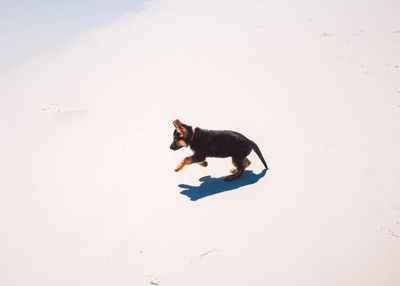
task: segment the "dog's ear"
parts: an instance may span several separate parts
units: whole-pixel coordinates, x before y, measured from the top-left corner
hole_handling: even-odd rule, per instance
[[[174,125],[177,131],[178,132],[183,136],[185,136],[187,132],[186,128],[185,128],[184,124],[177,119],[173,121],[173,125]]]
[[[180,122],[179,119],[177,119],[173,121],[173,125],[177,128],[178,128],[184,124]]]
[[[178,133],[182,133],[181,127],[182,125],[182,123],[177,119],[173,121],[173,125],[174,125]]]

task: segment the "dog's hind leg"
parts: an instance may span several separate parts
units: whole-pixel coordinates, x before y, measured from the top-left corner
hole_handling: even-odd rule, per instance
[[[250,163],[246,163],[246,160],[250,162],[247,158],[241,158],[233,157],[232,160],[233,164],[236,168],[232,170],[231,171],[232,174],[224,177],[225,182],[226,181],[230,181],[239,178],[243,173],[245,168],[245,164],[247,165],[246,167],[248,167],[249,164],[250,166]]]
[[[246,157],[243,161],[243,168],[246,169],[251,163],[251,161],[247,158]],[[237,171],[237,168],[234,162],[233,163],[236,168],[231,169],[230,172],[233,173]]]
[[[244,161],[244,165],[243,166],[245,170],[251,163],[251,161],[247,158],[245,158]]]

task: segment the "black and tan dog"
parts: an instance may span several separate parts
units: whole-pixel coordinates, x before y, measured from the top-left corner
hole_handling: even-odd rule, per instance
[[[268,169],[267,165],[257,145],[252,141],[248,139],[243,135],[237,132],[231,131],[221,131],[207,130],[199,128],[198,127],[194,129],[190,126],[183,124],[178,120],[174,120],[173,124],[176,128],[173,134],[173,141],[170,147],[173,150],[177,150],[183,147],[190,147],[194,153],[192,156],[184,158],[181,162],[175,169],[176,172],[180,171],[186,165],[197,163],[203,167],[207,167],[206,157],[218,157],[223,158],[228,157],[232,157],[232,161],[235,168],[231,170],[232,174],[223,178],[226,180],[233,180],[241,176],[246,168],[252,163],[247,157],[253,149],[254,150],[262,162],[266,169]]]

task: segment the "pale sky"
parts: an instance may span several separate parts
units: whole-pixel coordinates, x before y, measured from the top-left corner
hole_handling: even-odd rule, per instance
[[[146,0],[87,0],[83,1],[75,0],[66,1],[36,0],[0,0],[0,71],[6,70],[27,60],[41,55],[61,46],[73,37],[86,30],[112,21],[121,15],[129,12],[141,10],[142,3]]]

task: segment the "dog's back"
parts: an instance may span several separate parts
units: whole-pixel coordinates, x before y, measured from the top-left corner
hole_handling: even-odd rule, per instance
[[[215,130],[207,130],[199,128],[195,128],[195,136],[196,140],[194,140],[190,147],[193,151],[201,153],[208,157],[219,157],[223,158],[232,156],[233,157],[244,157],[249,154],[252,149],[250,142],[245,136],[237,132],[224,130],[223,131]]]

